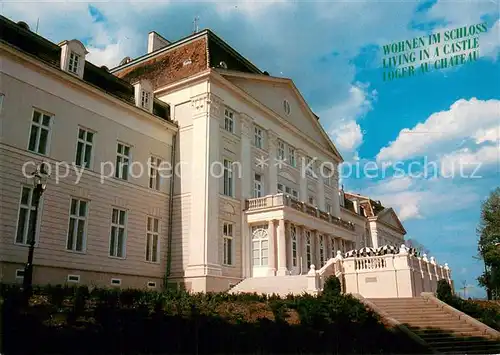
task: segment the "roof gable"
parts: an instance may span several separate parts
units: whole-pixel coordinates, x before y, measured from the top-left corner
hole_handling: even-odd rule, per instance
[[[392,208],[385,208],[384,210],[380,212],[377,216],[377,220],[390,226],[401,231],[404,234],[406,234],[406,231],[395,212]]]
[[[299,130],[308,136],[325,149],[329,151],[341,161],[343,160],[340,154],[322,127],[317,117],[311,110],[296,87],[290,79],[277,78],[265,75],[240,73],[236,72],[218,69],[220,74],[232,83],[240,88],[255,99],[284,119],[293,125]],[[285,112],[285,99],[290,107],[290,113]]]

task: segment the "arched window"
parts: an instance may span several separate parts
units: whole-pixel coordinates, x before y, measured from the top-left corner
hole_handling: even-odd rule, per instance
[[[325,263],[325,252],[324,243],[324,239],[323,235],[320,235],[319,238],[319,244],[320,262],[320,266],[323,266]]]
[[[305,235],[306,254],[307,266],[308,270],[309,269],[312,263],[312,251],[311,236],[311,232],[306,230]]]
[[[298,253],[297,252],[297,234],[296,227],[293,225],[291,225],[291,239],[292,259],[292,266],[295,267],[297,266]]]
[[[252,228],[252,250],[253,266],[267,266],[268,263],[269,240],[268,235],[267,226],[256,226]]]

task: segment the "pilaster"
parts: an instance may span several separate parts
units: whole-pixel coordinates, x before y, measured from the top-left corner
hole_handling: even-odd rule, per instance
[[[188,266],[186,270],[186,276],[221,275],[221,267],[219,257],[219,246],[218,239],[220,234],[219,227],[219,183],[218,178],[209,173],[211,164],[220,160],[219,152],[220,138],[220,107],[223,100],[212,94],[207,93],[191,98],[193,117],[193,154],[191,168],[193,181],[191,194],[192,204],[190,229]]]
[[[300,180],[300,187],[299,196],[301,201],[307,201],[308,197],[307,184],[307,177],[305,174],[303,166],[305,165],[305,159],[307,155],[305,151],[298,149],[296,152],[297,156],[298,166],[300,173],[299,182]]]
[[[277,185],[278,181],[276,161],[277,155],[277,146],[278,136],[273,131],[269,130],[267,131],[268,145],[269,158],[268,165],[268,176],[266,190],[268,195],[272,195],[277,194]]]
[[[338,165],[336,165],[335,172],[335,173],[332,180],[333,189],[332,204],[332,214],[337,217],[340,217],[340,206],[339,185],[339,176]]]
[[[318,168],[317,191],[317,197],[316,195],[317,202],[317,206],[321,211],[325,211],[325,198],[324,181],[323,177],[324,171],[323,173],[322,169]],[[318,163],[318,167],[321,167],[321,163],[319,161]]]
[[[245,200],[252,197],[252,171],[251,162],[252,156],[251,145],[252,129],[253,121],[251,117],[245,114],[240,114],[241,130],[241,154],[240,158],[242,170],[241,177],[241,205],[243,210],[246,204]],[[242,243],[242,249],[241,251],[242,259],[243,277],[251,277],[251,255],[252,251],[251,244],[251,237],[245,213],[241,213]]]

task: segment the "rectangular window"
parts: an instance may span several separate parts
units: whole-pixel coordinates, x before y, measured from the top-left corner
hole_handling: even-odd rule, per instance
[[[117,143],[117,153],[115,171],[115,177],[124,180],[128,180],[129,170],[130,151],[130,147],[122,143]]]
[[[74,52],[72,50],[70,53],[68,68],[69,72],[76,74],[78,73],[78,68],[80,64],[80,56]]]
[[[258,148],[263,148],[263,131],[261,127],[255,126],[254,129],[254,145]]]
[[[147,283],[147,287],[150,288],[156,288],[156,282],[152,281],[150,281]]]
[[[111,280],[111,285],[118,286],[122,285],[121,284],[121,279],[113,278]]]
[[[298,192],[294,189],[292,189],[292,196],[296,199],[300,198],[299,197],[299,196]]]
[[[19,279],[20,277],[21,279],[24,278],[24,269],[17,269],[16,272],[15,277]]]
[[[49,136],[52,120],[52,116],[41,112],[35,109],[33,112],[32,122],[29,140],[28,150],[37,153],[41,154],[46,155],[48,151],[49,141]]]
[[[295,267],[297,266],[298,253],[297,252],[297,231],[295,226],[293,225],[291,225],[290,229],[291,233],[291,237],[292,255],[292,266]]]
[[[115,257],[124,257],[125,253],[126,226],[126,211],[124,210],[113,208],[112,213],[112,219],[110,236],[110,240],[109,255]]]
[[[308,202],[309,204],[314,206],[315,204],[315,200],[313,196],[309,196],[308,198]]]
[[[306,167],[306,174],[310,176],[313,176],[312,172],[314,167],[313,168],[312,158],[310,157],[306,157],[305,165]]]
[[[141,93],[141,107],[147,109],[149,108],[150,97],[150,93],[144,90],[142,90]]]
[[[224,187],[223,191],[224,195],[228,196],[233,197],[233,194],[234,184],[232,166],[232,162],[226,159],[224,159]]]
[[[72,198],[70,204],[70,209],[69,224],[67,238],[67,250],[78,251],[82,252],[85,248],[86,240],[86,224],[87,210],[88,202],[86,201]]]
[[[233,265],[233,224],[231,223],[224,222],[223,225],[223,264],[228,265]]]
[[[305,231],[305,236],[306,242],[305,240],[306,250],[306,264],[308,271],[312,262],[312,249],[311,236],[311,232],[309,231]]]
[[[262,176],[259,174],[255,174],[254,179],[254,198],[262,197],[263,195],[263,191]]]
[[[331,204],[327,202],[326,204],[325,202],[325,206],[326,212],[327,212],[331,214],[332,214],[332,206]]]
[[[277,158],[281,160],[285,160],[285,143],[282,141],[278,140],[277,154]]]
[[[0,92],[0,113],[1,113],[3,108],[4,94],[1,94]]]
[[[288,146],[288,160],[289,164],[293,167],[296,167],[295,149],[294,147]]]
[[[153,262],[158,262],[159,244],[159,219],[151,217],[147,217],[147,225],[146,248],[146,261]]]
[[[234,113],[230,110],[226,108],[224,114],[224,129],[229,132],[233,133],[234,131]]]
[[[150,157],[150,173],[149,184],[149,188],[157,190],[160,190],[160,178],[159,167],[161,166],[161,162],[162,162],[160,158],[152,157]]]
[[[76,154],[75,164],[81,167],[90,168],[91,164],[93,143],[94,132],[88,130],[83,128],[79,128],[78,131],[77,147]]]
[[[71,274],[67,276],[67,282],[72,283],[79,283],[80,281],[80,275],[71,275]]]
[[[277,189],[278,193],[284,193],[284,185],[280,183],[277,184]]]
[[[36,206],[35,205],[35,201],[33,201],[33,188],[23,186],[21,190],[17,229],[16,238],[16,243],[25,245],[29,244],[30,239],[33,234],[32,225],[34,221],[35,215],[34,211]]]
[[[323,167],[323,174],[324,184],[328,186],[331,186],[332,173],[331,169],[329,169],[325,167],[324,169]]]

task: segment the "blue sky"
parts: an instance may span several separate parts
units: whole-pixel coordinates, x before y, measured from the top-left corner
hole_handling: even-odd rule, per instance
[[[464,283],[474,286],[483,266],[471,257],[476,254],[476,230],[481,203],[492,189],[500,185],[500,65],[499,61],[500,37],[499,6],[493,1],[462,2],[452,1],[384,1],[294,2],[270,0],[263,2],[187,2],[171,1],[127,2],[62,2],[36,3],[16,2],[2,3],[2,13],[16,21],[24,20],[35,30],[38,21],[38,32],[55,42],[75,38],[84,42],[90,53],[88,58],[96,64],[113,67],[125,56],[136,57],[146,52],[148,31],[154,30],[173,41],[190,34],[193,28],[193,18],[198,15],[200,28],[210,28],[256,65],[272,75],[289,77],[293,79],[348,163],[355,163],[362,167],[371,162],[400,161],[407,167],[411,162],[434,161],[440,163],[436,177],[396,177],[390,168],[385,176],[368,178],[362,174],[358,177],[346,177],[341,180],[346,188],[378,199],[398,212],[408,232],[407,236],[418,240],[427,247],[440,263],[448,262],[453,271],[453,277],[458,288]],[[478,61],[453,68],[388,82],[382,80],[381,45],[440,31],[481,23],[487,22],[488,32],[479,36],[480,57]],[[456,162],[466,162],[465,177],[446,178],[442,173],[456,172]],[[468,295],[483,296],[484,290],[474,287],[468,290]],[[477,178],[469,178],[478,163]]]

